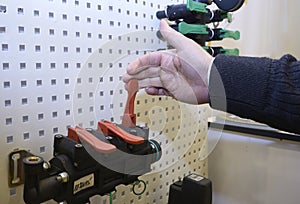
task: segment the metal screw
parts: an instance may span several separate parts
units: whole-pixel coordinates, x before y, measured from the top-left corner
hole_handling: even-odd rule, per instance
[[[137,131],[135,129],[131,129],[130,132],[132,133],[136,133]]]
[[[113,138],[110,136],[106,136],[107,141],[108,140],[112,140]]]
[[[83,146],[84,145],[77,143],[79,144],[75,144],[75,147],[78,148],[82,148]]]
[[[134,129],[130,129],[130,131],[129,132],[134,135],[137,135],[137,131]]]
[[[55,137],[59,139],[63,137],[63,135],[59,134],[55,135]]]
[[[59,174],[56,179],[60,182],[63,183],[67,183],[69,180],[69,176],[67,172],[63,172]]]
[[[151,142],[150,145],[152,149],[152,150],[156,148],[155,147]]]
[[[50,168],[51,168],[51,164],[48,162],[44,162],[43,164],[43,168],[46,170]]]
[[[180,177],[178,177],[178,181],[181,181],[183,179]]]

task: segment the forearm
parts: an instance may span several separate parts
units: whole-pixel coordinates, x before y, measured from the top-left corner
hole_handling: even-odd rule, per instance
[[[297,62],[296,59],[289,55],[285,55],[281,59],[277,60],[266,58],[242,57],[220,55],[215,58],[210,75],[209,86],[210,104],[212,108],[222,110],[246,118],[252,119],[259,122],[265,123],[273,127],[291,132],[300,133],[300,62]],[[218,77],[220,77],[221,83],[218,83]],[[222,104],[223,100],[227,105]]]

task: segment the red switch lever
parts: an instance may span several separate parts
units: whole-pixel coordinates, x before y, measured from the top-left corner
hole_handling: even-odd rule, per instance
[[[127,87],[128,95],[127,100],[125,108],[124,113],[122,120],[122,125],[128,127],[135,127],[136,125],[136,114],[134,114],[134,103],[136,95],[136,94],[139,89],[138,81],[134,79],[128,82],[128,89]]]
[[[100,140],[92,134],[85,129],[77,125],[75,129],[78,136],[81,140],[83,140],[93,147],[97,152],[104,153],[110,153],[115,151],[116,149],[117,148],[113,145],[108,143],[106,143]]]
[[[68,138],[69,138],[79,143],[80,141],[80,140],[76,131],[75,128],[71,127],[69,127],[68,130]]]
[[[104,132],[102,133],[105,135],[113,135],[118,137],[130,144],[140,144],[144,142],[144,138],[137,136],[131,134],[125,131],[119,127],[115,124],[105,120],[106,121],[102,121],[98,122],[98,131]]]

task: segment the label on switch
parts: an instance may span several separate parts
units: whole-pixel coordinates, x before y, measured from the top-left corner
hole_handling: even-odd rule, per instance
[[[94,174],[92,174],[94,173],[90,174],[79,179],[75,181],[74,182],[73,194],[75,194],[81,191],[90,187],[94,186]]]

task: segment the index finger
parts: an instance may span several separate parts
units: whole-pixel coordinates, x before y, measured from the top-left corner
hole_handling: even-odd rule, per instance
[[[153,52],[147,53],[148,54],[142,56],[130,63],[128,67],[127,68],[127,73],[130,75],[134,75],[140,73],[140,72],[145,70],[150,67],[154,67],[159,66],[161,65],[162,53],[163,52],[158,51],[157,52]]]

